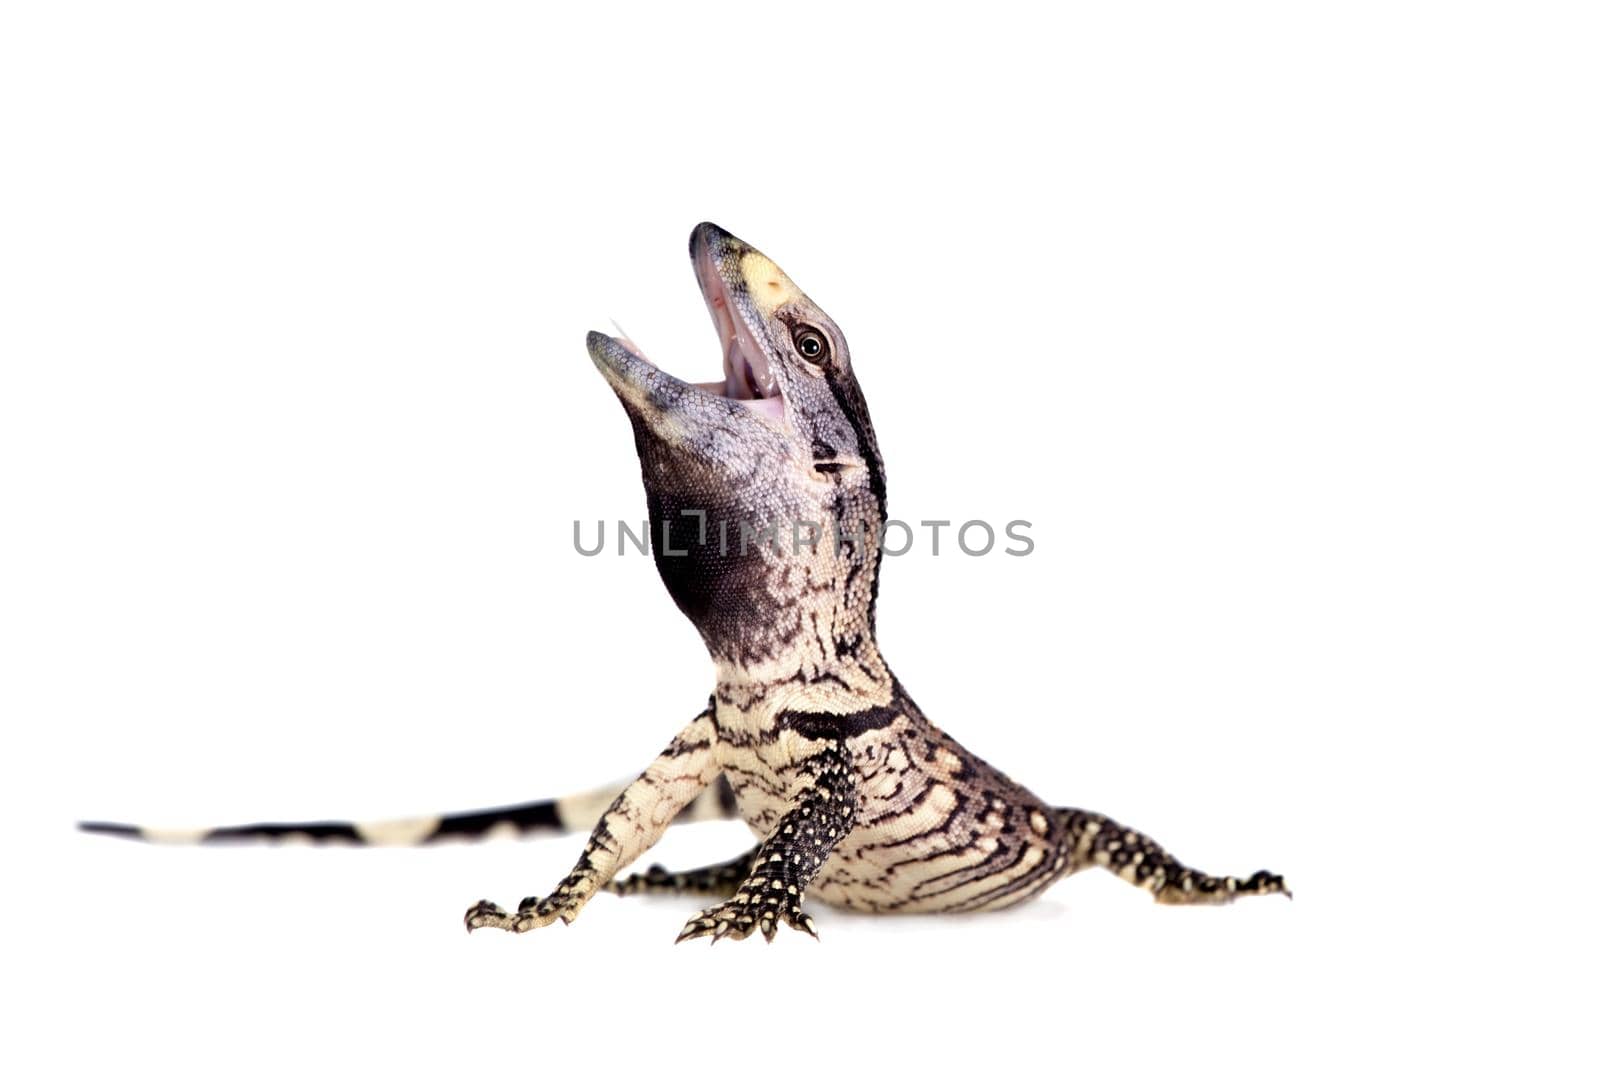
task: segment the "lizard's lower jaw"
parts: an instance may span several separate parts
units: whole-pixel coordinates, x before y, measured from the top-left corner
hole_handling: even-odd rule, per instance
[[[590,352],[615,387],[666,399],[668,394],[692,390],[744,407],[787,429],[785,401],[770,358],[739,305],[744,290],[730,287],[728,277],[738,277],[741,258],[754,250],[730,234],[708,223],[697,228],[691,239],[691,256],[698,281],[715,325],[723,358],[723,377],[717,381],[690,383],[675,378],[660,369],[628,338],[591,335]]]
[[[590,352],[617,388],[624,381],[631,380],[641,383],[647,377],[653,380],[654,392],[671,391],[673,385],[723,399],[755,412],[782,426],[786,426],[784,401],[779,387],[772,377],[768,362],[746,330],[735,326],[728,311],[713,304],[713,315],[729,322],[723,339],[724,378],[716,381],[692,383],[682,381],[662,370],[627,337],[612,337],[597,333],[590,336]],[[723,322],[718,321],[719,334],[724,332]]]
[[[710,425],[756,417],[758,422],[772,431],[787,434],[790,429],[781,395],[748,397],[738,395],[742,391],[727,380],[704,383],[688,383],[660,369],[628,339],[591,331],[588,338],[589,355],[628,408],[645,417],[670,410]],[[743,375],[743,367],[736,363],[735,368]]]

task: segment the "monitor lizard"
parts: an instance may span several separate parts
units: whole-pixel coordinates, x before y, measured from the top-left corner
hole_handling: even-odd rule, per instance
[[[886,664],[876,640],[876,607],[887,507],[883,460],[845,338],[837,325],[766,255],[712,223],[702,223],[691,234],[690,256],[723,352],[723,377],[694,385],[660,370],[628,339],[591,331],[587,350],[631,421],[647,499],[652,555],[671,598],[698,630],[717,670],[709,701],[636,779],[609,797],[575,866],[547,895],[527,897],[512,911],[481,900],[466,911],[465,926],[523,932],[574,919],[597,892],[707,894],[722,900],[690,917],[678,938],[743,939],[757,929],[770,941],[781,923],[816,936],[805,899],[872,913],[967,912],[1008,907],[1035,897],[1060,876],[1103,867],[1167,904],[1224,903],[1245,895],[1290,894],[1282,877],[1262,869],[1244,878],[1212,876],[1182,864],[1151,838],[1096,812],[1051,805],[964,748],[927,719]],[[574,830],[594,817],[597,793],[488,811],[377,823],[255,824],[202,831],[184,840],[299,839],[408,844],[513,830]],[[652,868],[618,879],[677,820],[736,815],[753,829],[761,843],[729,861],[681,873]],[[83,829],[163,841],[174,836],[115,823],[85,823]]]

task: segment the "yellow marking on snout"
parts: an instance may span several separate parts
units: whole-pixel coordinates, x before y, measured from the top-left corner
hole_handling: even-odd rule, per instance
[[[775,264],[760,253],[750,252],[741,257],[739,265],[750,297],[764,313],[770,314],[779,307],[801,296],[801,292]]]

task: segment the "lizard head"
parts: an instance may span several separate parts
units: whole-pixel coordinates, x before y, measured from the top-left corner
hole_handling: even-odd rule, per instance
[[[818,640],[848,643],[871,631],[886,496],[881,459],[844,336],[833,321],[763,253],[711,223],[701,223],[690,237],[690,255],[723,355],[721,379],[696,385],[660,370],[629,341],[595,332],[587,337],[590,356],[619,397],[632,423],[648,501],[653,556],[668,590],[719,659],[771,656],[806,636],[799,629],[822,628]]]

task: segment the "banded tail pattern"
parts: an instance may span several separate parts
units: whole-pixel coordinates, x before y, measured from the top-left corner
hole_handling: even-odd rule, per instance
[[[626,784],[622,784],[560,798],[448,814],[370,821],[264,822],[193,829],[164,829],[110,821],[84,821],[77,824],[78,831],[160,844],[290,844],[376,846],[415,846],[542,833],[561,834],[588,830]],[[725,778],[678,814],[677,822],[729,819],[736,813],[733,794]]]

